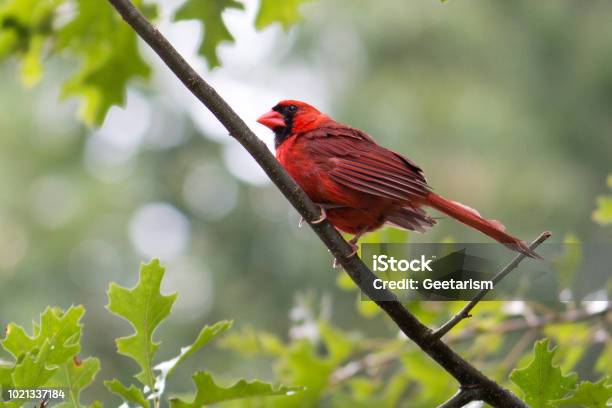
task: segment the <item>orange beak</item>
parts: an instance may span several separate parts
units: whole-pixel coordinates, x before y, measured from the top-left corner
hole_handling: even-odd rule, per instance
[[[280,127],[284,127],[285,125],[284,119],[282,115],[278,112],[271,110],[263,115],[257,119],[257,122],[271,129],[274,129]]]

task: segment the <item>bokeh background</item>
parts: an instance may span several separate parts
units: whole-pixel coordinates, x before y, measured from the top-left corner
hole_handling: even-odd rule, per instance
[[[376,2],[314,1],[303,6],[304,21],[286,33],[278,25],[259,32],[252,25],[257,2],[248,0],[246,11],[230,10],[223,15],[237,43],[220,47],[222,67],[210,71],[196,53],[200,27],[196,22],[160,23],[159,28],[271,147],[272,135],[254,120],[281,99],[296,98],[310,102],[338,120],[367,131],[381,143],[410,157],[423,168],[435,191],[479,209],[483,215],[502,220],[513,233],[528,240],[549,229],[558,243],[570,232],[584,242],[612,242],[612,230],[592,221],[596,196],[606,192],[605,178],[612,169],[612,4],[608,1],[424,1],[380,0]],[[291,324],[290,312],[299,293],[328,298],[332,319],[343,329],[375,334],[395,332],[381,319],[366,320],[355,311],[355,293],[339,290],[329,254],[308,227],[297,229],[298,216],[245,152],[142,43],[142,52],[155,68],[151,83],[131,83],[125,108],[112,107],[101,129],[90,129],[76,119],[77,100],[59,100],[60,84],[75,68],[63,58],[47,61],[44,81],[31,90],[22,86],[15,61],[4,62],[0,71],[0,326],[12,321],[27,325],[48,305],[86,305],[84,352],[102,358],[102,379],[135,369],[127,359],[115,355],[113,338],[128,333],[128,325],[105,310],[107,286],[111,280],[130,287],[136,282],[139,263],[158,256],[168,268],[164,290],[180,292],[174,315],[157,333],[165,341],[159,355],[164,359],[192,340],[203,323],[231,317],[237,326],[253,326],[287,337]],[[211,371],[248,376],[271,376],[271,364],[216,350],[201,359]],[[481,235],[445,218],[426,235],[409,235],[412,242],[437,242],[450,237],[465,242],[487,241]],[[168,15],[180,2],[168,1],[161,16]],[[189,389],[186,375],[177,379],[180,388]]]

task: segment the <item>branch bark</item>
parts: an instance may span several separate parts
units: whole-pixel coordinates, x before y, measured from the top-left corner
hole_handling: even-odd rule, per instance
[[[245,123],[227,103],[184,59],[168,41],[139,11],[129,0],[109,0],[122,17],[155,52],[192,93],[209,109],[235,139],[248,151],[301,216],[308,221],[311,227],[344,269],[365,295],[373,299],[374,288],[373,283],[376,277],[357,256],[352,256],[353,249],[328,221],[317,224],[312,224],[320,215],[319,210],[305,193],[283,169],[264,143],[253,133]],[[462,388],[479,389],[482,395],[482,400],[496,407],[528,408],[526,404],[508,390],[487,377],[438,339],[432,338],[432,331],[407,310],[391,292],[386,294],[388,301],[375,301],[408,337],[461,384]]]
[[[432,337],[439,339],[441,338],[464,319],[471,317],[470,312],[486,295],[491,290],[486,288],[478,292],[474,298],[461,310],[452,318],[433,333]],[[518,266],[522,260],[526,258],[526,254],[520,253],[496,275],[492,278],[493,287]],[[530,244],[529,248],[533,250],[546,240],[551,236],[551,232],[543,232],[539,237]]]
[[[454,396],[444,403],[438,406],[438,408],[459,408],[463,407],[467,404],[472,401],[477,401],[481,399],[481,395],[480,390],[476,389],[460,389]]]

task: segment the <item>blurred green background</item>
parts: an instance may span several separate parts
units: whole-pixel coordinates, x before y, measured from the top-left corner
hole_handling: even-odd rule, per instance
[[[220,48],[222,67],[209,72],[196,55],[198,26],[194,22],[160,23],[160,28],[269,144],[272,135],[253,120],[283,98],[297,98],[313,103],[338,120],[367,131],[385,146],[405,154],[421,166],[436,192],[479,209],[484,216],[502,220],[511,232],[527,240],[548,229],[557,243],[569,232],[586,242],[611,242],[612,232],[591,220],[596,196],[606,192],[605,180],[612,167],[612,3],[604,0],[586,1],[399,1],[356,2],[325,0],[304,5],[305,20],[286,34],[277,26],[258,33],[252,27],[255,4],[247,0],[247,13],[230,11],[224,16],[237,42]],[[12,321],[27,325],[47,305],[86,305],[84,353],[99,356],[103,361],[101,377],[125,376],[132,363],[115,355],[114,338],[128,332],[128,326],[105,311],[106,289],[111,280],[130,286],[136,282],[139,263],[156,256],[168,267],[164,290],[180,292],[174,316],[158,333],[165,340],[159,356],[166,358],[193,339],[202,323],[227,318],[286,337],[291,323],[289,316],[297,292],[330,295],[333,320],[344,329],[376,334],[394,334],[394,329],[379,319],[363,320],[355,310],[355,295],[338,289],[330,255],[308,227],[297,229],[298,216],[243,151],[141,43],[141,50],[155,67],[152,83],[132,83],[125,109],[113,107],[100,130],[87,128],[76,119],[76,100],[58,101],[60,84],[74,69],[73,63],[64,59],[47,60],[45,79],[33,89],[23,88],[14,60],[0,65],[0,326]],[[222,350],[205,354],[206,367],[227,374],[272,376],[266,361],[244,359]],[[426,235],[409,235],[412,242],[434,242],[451,237],[459,241],[480,242],[487,238],[445,218]],[[186,375],[177,379],[180,388],[189,389]]]

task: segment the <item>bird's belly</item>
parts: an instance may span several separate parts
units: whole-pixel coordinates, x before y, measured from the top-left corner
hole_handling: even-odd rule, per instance
[[[385,213],[374,208],[370,209],[354,208],[344,207],[342,208],[338,208],[326,210],[328,220],[339,230],[352,234],[360,234],[378,229],[385,223]]]

